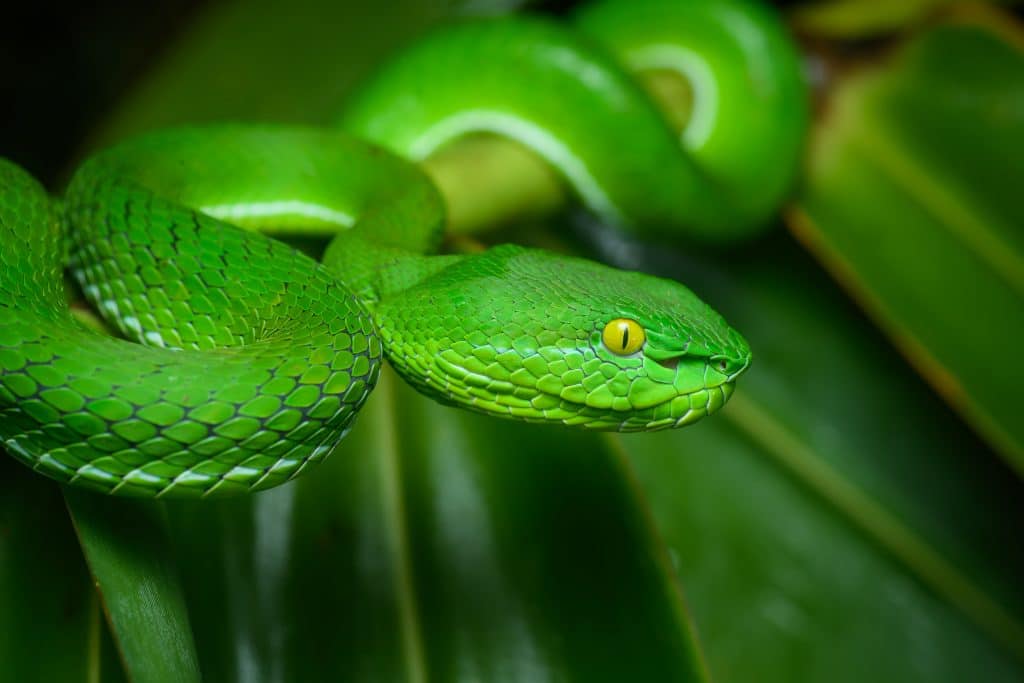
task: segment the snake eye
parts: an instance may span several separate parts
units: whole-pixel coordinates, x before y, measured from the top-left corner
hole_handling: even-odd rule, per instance
[[[639,350],[645,342],[646,336],[642,327],[634,320],[622,318],[618,318],[607,323],[602,334],[602,340],[605,346],[612,352],[618,355],[630,355]]]

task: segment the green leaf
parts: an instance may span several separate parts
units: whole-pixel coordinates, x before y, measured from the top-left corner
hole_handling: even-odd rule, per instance
[[[628,454],[690,596],[712,671],[718,681],[907,681],[1018,680],[1024,673],[1024,550],[1019,541],[1024,508],[1021,482],[929,392],[793,244],[780,235],[746,249],[723,255],[672,252],[645,253],[628,264],[683,279],[719,308],[747,336],[756,357],[735,396],[719,415],[684,430],[610,440]]]
[[[167,125],[240,117],[257,120],[328,121],[337,113],[344,92],[377,61],[450,11],[449,3],[396,0],[366,5],[305,0],[290,2],[284,12],[279,2],[224,2],[208,8],[167,52],[163,61],[117,109],[86,147],[93,148],[139,131]],[[154,671],[189,676],[196,672],[191,632],[167,549],[148,544],[133,554],[119,545],[164,535],[156,508],[139,507],[134,529],[120,530],[117,510],[137,509],[120,501],[103,503],[72,496],[69,500],[83,533],[82,542],[92,564],[124,659],[139,681]],[[205,618],[195,622],[200,644],[221,644],[202,648],[204,674],[214,680],[248,677],[280,665],[275,632],[293,622],[279,623],[277,614],[248,610],[233,615],[232,628],[210,629],[208,624],[221,622]],[[180,572],[188,578],[200,567],[224,568],[216,560],[232,550],[236,536],[226,525],[261,529],[254,532],[264,539],[262,510],[273,508],[286,493],[249,501],[196,507],[197,528],[221,529],[222,536],[199,535],[180,544],[190,561],[181,563]],[[231,576],[220,593],[206,593],[197,610],[235,595],[250,599],[242,586],[265,580],[262,564],[248,576]],[[156,609],[168,610],[161,618],[146,619],[153,606],[124,588],[133,581],[142,581],[146,570],[156,572]],[[165,638],[177,644],[152,662],[146,662],[146,651]],[[212,545],[199,557],[187,549],[203,541]],[[287,545],[271,550],[261,545],[261,550],[289,558]],[[240,642],[249,642],[253,649],[247,653],[234,649]],[[319,504],[308,512],[315,517],[328,513]],[[189,584],[193,593],[204,590],[202,579]],[[311,635],[299,643],[310,646],[323,640]],[[349,553],[348,545],[339,547],[339,555]],[[227,661],[211,655],[222,651]],[[252,629],[265,626],[259,635]],[[350,605],[338,605],[339,613]]]
[[[644,437],[598,437],[512,425],[436,407],[389,379],[376,393],[340,452],[296,483],[245,500],[168,506],[171,538],[201,668],[208,680],[412,680],[706,680],[709,667],[719,681],[1012,680],[1021,679],[1021,485],[927,390],[793,246],[777,237],[742,254],[686,256],[666,250],[638,264],[688,282],[746,333],[755,349],[755,366],[724,413],[687,430]],[[402,4],[339,9],[350,21],[325,20],[301,0],[281,24],[292,43],[266,42],[268,2],[218,5],[208,29],[201,21],[108,127],[99,140],[158,125],[223,117],[326,121],[345,87],[321,76],[334,68],[345,85],[371,63],[356,53],[342,62],[320,60],[322,33],[341,30],[375,59],[394,48],[391,35],[411,35],[441,14],[440,6],[406,7],[410,27],[382,27]],[[672,569],[681,574],[710,666],[706,668]],[[189,623],[177,619],[173,638],[186,638]],[[163,559],[167,544],[148,551]]]
[[[441,407],[415,393],[388,373],[341,448],[319,470],[284,487],[234,504],[169,506],[205,675],[218,681],[241,680],[257,674],[283,680],[560,680],[613,681],[629,680],[704,681],[708,679],[675,581],[635,490],[622,474],[620,457],[592,435],[506,423]]]
[[[56,485],[38,476],[0,452],[0,664],[3,679],[15,681],[45,680],[53,681],[98,680],[103,669],[100,649],[103,627],[98,604],[80,551]]]
[[[398,681],[406,679],[407,659],[402,633],[397,554],[400,548],[390,510],[384,503],[383,474],[379,463],[378,422],[389,414],[376,404],[381,400],[379,386],[342,448],[308,476],[259,495],[225,501],[169,503],[167,507],[204,675],[211,680],[307,680]]]
[[[935,28],[912,41],[889,62],[844,81],[829,100],[827,117],[818,128],[805,184],[791,225],[795,233],[857,299],[913,365],[1019,472],[1024,473],[1024,422],[1021,418],[1020,386],[1024,386],[1024,363],[1020,363],[1020,339],[1024,338],[1024,208],[1018,180],[1024,176],[1024,53],[991,25],[960,24]]]
[[[238,501],[168,505],[169,518],[203,674],[211,680],[239,680],[261,677],[289,680],[433,680],[473,674],[485,680],[622,680],[633,677],[688,682],[707,678],[675,581],[633,488],[621,476],[621,460],[596,437],[505,424],[435,406],[403,386],[392,400],[389,380],[379,387],[342,448],[320,470],[286,487]],[[324,121],[335,115],[343,88],[420,24],[441,14],[344,7],[345,21],[331,21],[306,1],[278,26],[277,7],[247,3],[198,23],[167,63],[115,117],[100,139],[159,124],[224,116]],[[259,75],[259,89],[245,81],[219,82],[256,49],[251,36],[256,25],[260,50],[266,43],[266,27],[274,26],[276,48],[289,52],[285,65],[261,55],[244,67]],[[403,28],[371,29],[385,16],[403,15]],[[266,84],[288,82],[274,97],[266,97]],[[338,55],[337,45],[351,44],[353,60]],[[329,41],[330,57],[309,45]],[[532,514],[521,516],[523,499],[532,502]]]
[[[159,506],[152,502],[114,499],[75,489],[66,489],[65,496],[79,539],[95,581],[126,669],[132,681],[161,683],[200,681],[198,664],[187,613]]]
[[[396,392],[401,479],[419,617],[425,637],[428,680],[452,680],[470,675],[479,680],[687,681],[706,680],[704,668],[678,588],[639,494],[623,474],[621,459],[595,435],[554,428],[531,427],[450,410],[422,398],[404,385]]]

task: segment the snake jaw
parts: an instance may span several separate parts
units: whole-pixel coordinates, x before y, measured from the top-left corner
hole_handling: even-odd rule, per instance
[[[691,407],[670,426],[676,428],[692,424],[702,418],[711,415],[722,407],[728,400],[734,392],[735,386],[733,382],[727,382],[718,386],[707,388],[697,393],[706,395],[706,400],[702,406],[699,402],[695,405],[691,400]]]
[[[594,430],[630,432],[659,430],[686,426],[719,410],[731,397],[736,379],[749,367],[750,355],[746,347],[712,355],[698,354],[654,345],[626,358],[605,353],[592,339],[573,348],[543,347],[523,351],[518,370],[506,365],[502,377],[488,375],[488,365],[473,353],[456,351],[457,344],[430,354],[429,382],[418,382],[406,358],[396,354],[388,356],[400,373],[427,393],[447,403],[496,416],[530,422],[553,422]],[[598,368],[608,371],[614,364],[622,374],[602,375]],[[507,347],[503,353],[514,352]]]
[[[682,285],[641,273],[622,271],[579,259],[504,244],[479,254],[462,256],[400,287],[390,289],[373,310],[387,357],[399,373],[421,391],[441,402],[496,416],[530,422],[557,423],[596,430],[649,431],[685,425],[720,408],[730,396],[732,387],[721,389],[744,369],[749,352],[746,342],[716,313]],[[629,354],[616,353],[603,339],[606,326],[617,319],[628,319],[643,329],[645,341],[641,349]]]
[[[650,405],[640,412],[645,419],[641,422],[632,417],[620,423],[618,430],[623,431],[649,431],[686,426],[720,410],[734,393],[736,380],[750,365],[751,355],[744,341],[739,338],[739,343],[724,353],[709,355],[695,355],[682,352],[670,356],[664,348],[654,348],[645,350],[647,378],[651,382],[674,389],[675,393],[670,399]],[[666,370],[672,373],[670,379],[666,379]]]

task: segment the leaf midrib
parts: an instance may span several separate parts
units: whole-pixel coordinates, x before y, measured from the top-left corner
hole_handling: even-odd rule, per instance
[[[918,579],[952,604],[983,630],[1008,649],[1018,659],[1024,662],[1024,626],[975,583],[881,504],[832,467],[808,444],[801,440],[755,401],[741,391],[731,398],[729,409],[721,413],[754,441],[780,465],[833,506],[869,538],[905,565]]]
[[[954,238],[986,264],[1020,296],[1024,297],[1024,258],[1000,235],[1000,231],[992,229],[975,216],[981,211],[972,210],[971,202],[949,187],[944,187],[932,179],[893,137],[885,137],[870,130],[868,125],[857,126],[854,137],[860,151],[898,187],[904,191]],[[987,217],[993,224],[997,221],[992,217]],[[1009,227],[1004,225],[1002,231],[1009,231]],[[877,127],[882,128],[881,122],[876,122]]]

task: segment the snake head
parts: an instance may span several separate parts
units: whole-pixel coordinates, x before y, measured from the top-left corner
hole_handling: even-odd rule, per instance
[[[647,431],[686,425],[718,410],[731,396],[736,379],[748,366],[752,357],[747,343],[724,319],[684,286],[672,281],[547,252],[506,245],[459,259],[408,287],[381,299],[376,312],[387,356],[402,376],[421,391],[441,401],[477,411],[533,422],[554,422],[602,430]]]

